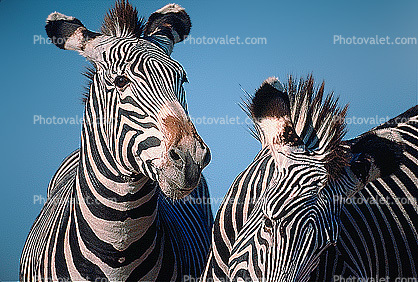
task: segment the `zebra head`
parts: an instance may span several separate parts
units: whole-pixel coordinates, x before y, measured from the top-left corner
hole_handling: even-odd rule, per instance
[[[269,184],[254,203],[254,207],[237,236],[234,242],[229,260],[229,276],[233,282],[239,278],[266,281],[307,281],[312,270],[318,265],[321,253],[328,247],[336,244],[339,234],[339,217],[344,199],[352,196],[369,182],[392,171],[377,156],[380,149],[395,157],[396,151],[391,141],[377,136],[369,136],[361,137],[352,144],[342,141],[345,131],[345,117],[347,106],[339,108],[331,93],[323,100],[324,83],[315,92],[313,78],[309,77],[306,81],[301,80],[298,86],[291,78],[286,89],[276,78],[270,78],[265,81],[248,104],[249,113],[253,119],[256,131],[263,148],[259,155],[270,154],[275,164]]]
[[[104,158],[111,168],[109,173],[129,179],[136,179],[143,174],[153,180],[158,181],[163,192],[173,198],[181,198],[190,193],[197,185],[200,179],[201,170],[211,161],[209,149],[198,134],[188,115],[183,84],[187,80],[185,71],[179,63],[170,57],[174,44],[183,40],[189,33],[191,25],[189,17],[183,8],[175,4],[170,4],[153,13],[146,24],[138,16],[137,10],[128,3],[120,0],[107,14],[100,33],[89,31],[78,19],[54,12],[47,19],[46,31],[53,43],[61,49],[77,51],[93,64],[89,93],[86,98],[85,119],[82,138],[89,140],[96,149],[96,153]]]

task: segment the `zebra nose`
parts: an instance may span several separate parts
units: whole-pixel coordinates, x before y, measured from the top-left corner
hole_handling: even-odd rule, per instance
[[[185,152],[179,148],[177,147],[173,147],[168,151],[168,155],[171,160],[177,167],[181,168],[188,165],[196,165],[201,169],[202,169],[208,165],[211,159],[211,154],[209,148],[206,146],[204,146],[202,151],[200,154],[196,154],[195,158],[193,158],[191,154],[187,151]]]
[[[184,150],[179,147],[174,146],[169,149],[168,153],[168,157],[171,162],[183,176],[183,180],[182,180],[184,187],[188,189],[194,187],[198,184],[202,170],[210,161],[211,158],[209,150],[207,146],[201,147],[201,151],[197,152],[193,149],[193,156],[188,149]]]
[[[171,160],[176,166],[181,167],[185,164],[185,155],[182,151],[177,148],[172,148],[169,150],[169,154],[168,154]]]

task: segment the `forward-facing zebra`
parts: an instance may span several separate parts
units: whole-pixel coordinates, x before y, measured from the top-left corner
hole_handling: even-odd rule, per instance
[[[347,107],[339,108],[332,94],[323,99],[324,84],[315,90],[313,77],[297,83],[291,77],[286,88],[274,77],[266,80],[246,105],[255,125],[256,133],[262,145],[261,150],[250,165],[235,180],[227,194],[217,214],[213,229],[212,247],[202,280],[241,281],[322,281],[343,281],[342,277],[372,278],[417,277],[418,236],[417,231],[418,219],[417,204],[402,205],[400,200],[407,197],[413,201],[418,195],[418,162],[416,158],[418,146],[418,107],[413,108],[395,120],[403,122],[391,121],[350,141],[342,141],[345,131],[344,121]],[[358,197],[369,200],[369,204],[351,204]],[[377,199],[387,197],[382,204]]]
[[[182,66],[170,57],[173,45],[184,39],[189,33],[191,25],[189,17],[183,8],[175,4],[168,5],[152,14],[145,25],[138,18],[136,9],[126,2],[117,2],[114,8],[106,15],[101,33],[92,32],[86,29],[78,19],[55,12],[48,16],[46,27],[47,34],[60,49],[76,50],[94,64],[89,94],[86,98],[84,121],[81,134],[81,147],[64,160],[48,186],[48,199],[29,234],[21,256],[20,279],[26,281],[77,281],[81,280],[112,281],[166,281],[181,280],[185,276],[198,277],[203,269],[210,244],[210,232],[213,219],[210,206],[204,199],[208,197],[208,190],[200,171],[210,162],[209,150],[196,131],[187,114],[184,89],[182,85],[187,79]]]

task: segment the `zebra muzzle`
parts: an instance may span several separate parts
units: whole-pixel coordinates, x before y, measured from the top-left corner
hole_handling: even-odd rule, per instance
[[[200,150],[193,149],[193,150],[186,149],[179,146],[173,146],[167,150],[167,155],[165,165],[161,168],[159,178],[159,183],[162,191],[168,196],[176,199],[185,197],[193,191],[199,183],[202,170],[210,162],[210,152],[207,146],[199,146]]]

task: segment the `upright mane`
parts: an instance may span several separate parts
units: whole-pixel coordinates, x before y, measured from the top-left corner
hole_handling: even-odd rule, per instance
[[[139,38],[143,34],[144,26],[145,26],[143,17],[139,18],[137,9],[132,6],[128,1],[121,0],[116,2],[114,7],[109,10],[105,17],[101,30],[102,33],[109,36],[124,37],[134,36]]]
[[[290,112],[290,117],[295,131],[307,149],[314,151],[316,155],[319,155],[324,162],[327,170],[331,178],[338,174],[347,162],[346,152],[342,140],[346,133],[345,117],[348,108],[348,104],[341,108],[338,104],[338,98],[335,98],[333,92],[329,93],[324,100],[324,90],[325,84],[323,81],[320,86],[316,88],[313,76],[309,75],[306,79],[301,78],[298,82],[290,75],[287,85],[277,85],[278,81],[272,86],[278,90],[289,108]],[[242,107],[245,111],[253,120],[256,115],[252,111],[261,107],[270,108],[269,101],[258,101],[256,96],[252,96],[246,101]],[[255,137],[260,141],[260,136],[255,130],[251,130]],[[262,105],[254,105],[254,103],[262,103]]]

